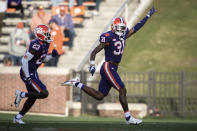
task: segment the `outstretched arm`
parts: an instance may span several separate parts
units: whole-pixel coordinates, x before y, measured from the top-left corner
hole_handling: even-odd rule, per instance
[[[145,17],[131,29],[130,30],[127,36],[127,38],[128,38],[138,31],[146,22],[156,11],[154,7],[152,7]]]

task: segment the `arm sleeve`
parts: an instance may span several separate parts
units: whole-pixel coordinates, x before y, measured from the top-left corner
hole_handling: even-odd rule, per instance
[[[26,53],[22,59],[22,68],[25,75],[25,77],[30,77],[29,70],[29,61],[35,56],[29,52],[26,52]]]
[[[137,32],[146,22],[149,18],[148,16],[145,16],[142,20],[133,27],[134,32]]]

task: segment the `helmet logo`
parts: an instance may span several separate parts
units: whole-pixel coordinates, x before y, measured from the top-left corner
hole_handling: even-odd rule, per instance
[[[40,27],[38,28],[36,28],[36,33],[43,34],[42,28]]]

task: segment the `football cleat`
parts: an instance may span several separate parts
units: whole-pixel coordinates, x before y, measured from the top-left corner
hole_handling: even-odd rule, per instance
[[[65,83],[60,84],[63,86],[76,86],[74,85],[78,82],[80,82],[80,81],[79,77],[76,77],[72,79],[64,82]]]
[[[22,92],[20,90],[16,90],[15,95],[16,96],[15,101],[14,103],[16,107],[18,107],[22,99],[21,94]]]
[[[131,125],[132,124],[137,125],[143,122],[142,121],[142,120],[134,118],[135,117],[129,117],[131,118],[127,121],[126,119],[126,124]]]
[[[15,117],[14,116],[13,123],[24,124],[25,124],[24,120],[23,122],[22,119],[18,119]]]

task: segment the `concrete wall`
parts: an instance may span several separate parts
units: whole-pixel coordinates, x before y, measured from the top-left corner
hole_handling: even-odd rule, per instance
[[[121,106],[120,103],[102,103],[104,104],[99,104],[97,107],[97,108],[99,112],[99,116],[104,117],[124,117],[124,114]],[[148,109],[146,104],[140,103],[128,103],[128,106],[131,113],[134,117],[138,118],[142,118],[146,116],[147,116],[147,109]]]

